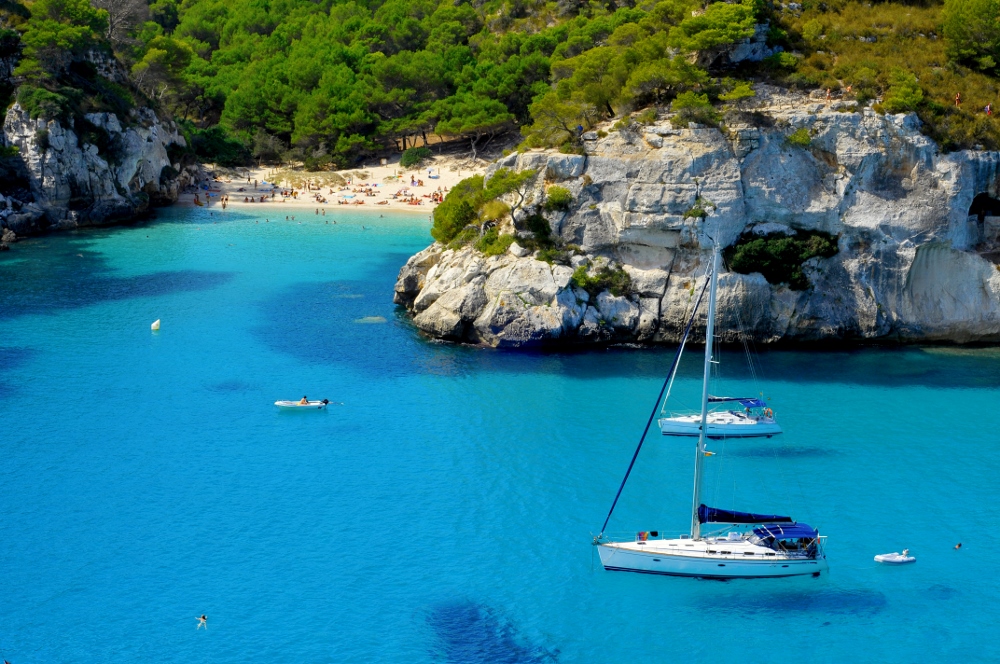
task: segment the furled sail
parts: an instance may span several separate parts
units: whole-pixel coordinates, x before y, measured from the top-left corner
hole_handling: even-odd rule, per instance
[[[708,399],[709,403],[738,402],[743,406],[747,408],[764,408],[768,405],[763,401],[759,399],[751,397],[718,397],[710,396]]]
[[[793,523],[792,518],[786,516],[749,513],[712,508],[702,504],[698,507],[698,517],[699,523],[720,523],[743,524],[764,523],[768,524],[785,523]]]

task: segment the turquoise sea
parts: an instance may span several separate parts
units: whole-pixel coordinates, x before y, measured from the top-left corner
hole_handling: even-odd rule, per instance
[[[998,604],[1000,351],[910,348],[760,353],[764,390],[787,433],[772,440],[720,444],[708,464],[707,494],[717,507],[790,514],[827,534],[830,573],[822,578],[719,582],[603,572],[590,540],[599,529],[672,358],[673,349],[616,348],[568,353],[503,352],[424,341],[391,302],[394,279],[406,257],[429,243],[429,221],[422,215],[329,214],[261,208],[269,223],[249,212],[163,211],[155,223],[34,238],[0,256],[0,657],[14,664],[89,662],[533,662],[708,661],[732,658],[805,662],[997,661],[995,615]],[[683,532],[688,528],[693,444],[652,437],[643,451],[608,530]],[[696,349],[686,356],[674,391],[682,402],[697,403],[700,359]],[[324,412],[280,413],[271,403],[304,395],[343,403]],[[738,350],[722,353],[727,393],[752,386]],[[919,560],[907,568],[880,568],[871,557],[909,547]],[[209,630],[195,630],[200,614],[208,614]]]

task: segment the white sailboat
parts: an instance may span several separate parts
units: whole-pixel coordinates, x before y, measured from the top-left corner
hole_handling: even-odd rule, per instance
[[[661,537],[658,532],[640,531],[631,541],[612,541],[605,538],[604,531],[631,471],[656,412],[652,414],[599,535],[593,539],[605,570],[667,575],[713,578],[769,578],[808,575],[818,576],[827,569],[822,536],[809,525],[795,522],[788,516],[730,511],[708,507],[701,502],[702,467],[706,456],[706,441],[709,437],[709,381],[712,358],[719,259],[716,247],[709,285],[709,303],[701,410],[695,461],[690,533],[672,539]],[[694,318],[694,313],[688,324],[668,379],[671,380]],[[717,530],[703,534],[702,527],[717,524]],[[697,312],[704,290],[693,307]],[[661,391],[660,398],[668,388],[668,381]]]
[[[708,396],[709,409],[706,418],[706,429],[708,438],[750,438],[763,437],[770,438],[783,432],[775,419],[774,412],[762,398],[752,397],[730,397]],[[663,436],[701,436],[703,414],[697,412],[675,414],[666,412],[667,404],[676,374],[672,374],[669,379],[666,395],[658,422]],[[683,354],[687,339],[685,335],[680,345],[678,352],[678,361]],[[715,313],[713,308],[710,315]]]
[[[712,438],[746,438],[771,437],[782,433],[782,429],[774,419],[773,412],[766,403],[756,398],[747,398],[717,397],[710,398],[710,402],[734,401],[741,406],[741,410],[722,410],[710,411],[707,416],[707,437]],[[693,413],[662,418],[658,422],[663,436],[700,436],[702,421],[701,414]]]

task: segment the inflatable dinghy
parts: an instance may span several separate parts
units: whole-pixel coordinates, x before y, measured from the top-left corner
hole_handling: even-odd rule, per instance
[[[916,562],[916,557],[910,556],[908,550],[904,550],[903,554],[896,552],[877,555],[873,557],[876,562],[884,564],[897,565],[911,564]]]

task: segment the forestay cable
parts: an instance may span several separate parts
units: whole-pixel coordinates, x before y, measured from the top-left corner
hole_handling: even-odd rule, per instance
[[[652,423],[656,416],[668,385],[671,381],[678,364],[683,348],[691,329],[703,296],[711,281],[710,277],[706,282],[695,303],[691,317],[684,331],[681,342],[670,369],[661,389],[633,456],[600,532],[595,541],[601,539],[626,483],[634,466],[636,460]]]

